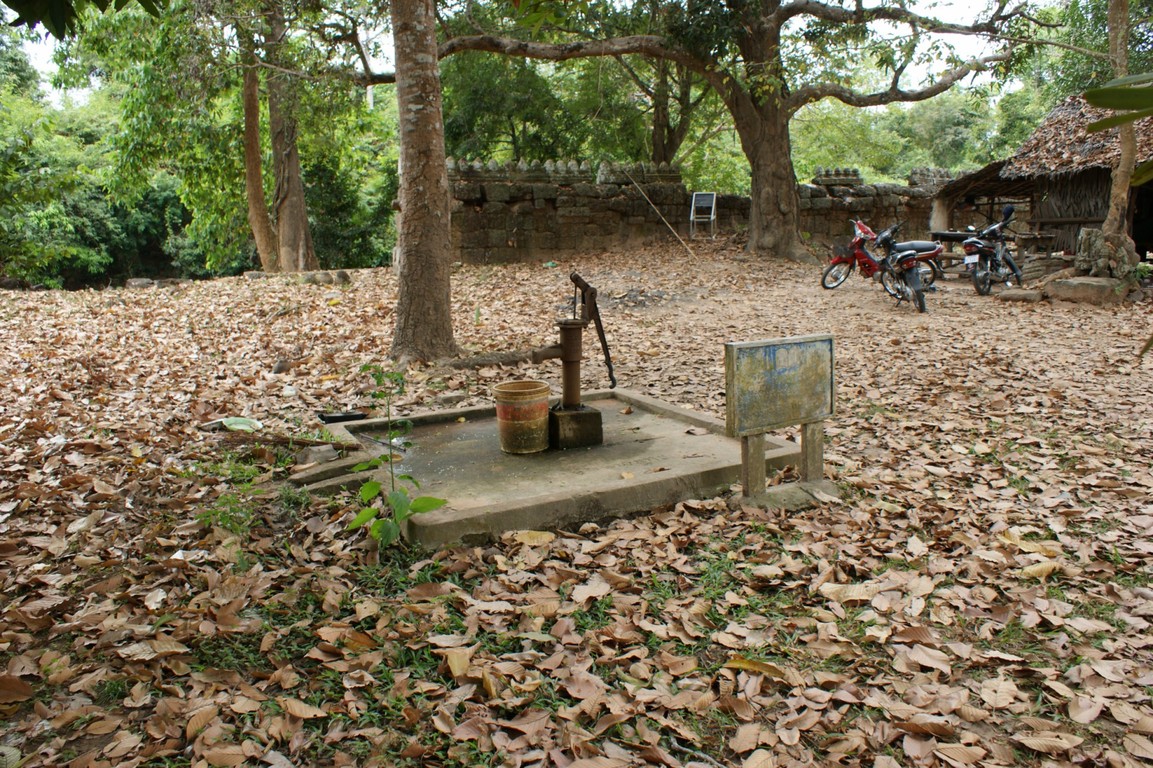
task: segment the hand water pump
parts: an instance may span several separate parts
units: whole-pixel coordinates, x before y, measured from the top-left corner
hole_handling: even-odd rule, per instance
[[[596,300],[597,291],[575,272],[569,276],[574,285],[573,317],[558,319],[559,343],[532,351],[531,358],[535,364],[550,359],[560,359],[562,363],[562,399],[549,413],[549,447],[557,449],[585,447],[603,444],[603,430],[601,412],[581,403],[580,365],[583,354],[583,333],[591,320],[595,327],[604,355],[610,381],[610,388],[615,388],[616,382],[609,350]]]

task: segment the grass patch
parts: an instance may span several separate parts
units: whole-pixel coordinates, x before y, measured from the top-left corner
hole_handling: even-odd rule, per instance
[[[579,608],[570,615],[578,632],[584,633],[602,628],[611,624],[613,620],[612,614],[613,600],[612,596],[604,596],[592,602],[588,608]]]
[[[219,460],[197,463],[196,470],[202,475],[217,477],[234,485],[242,485],[249,484],[263,472],[262,467],[247,456],[233,451],[224,451]]]
[[[286,483],[279,488],[277,504],[286,515],[298,516],[310,507],[312,500],[311,494],[306,489],[294,487],[290,483]]]
[[[95,685],[93,691],[93,698],[96,704],[107,707],[118,705],[129,695],[130,687],[125,678],[102,680]]]
[[[273,671],[273,665],[260,649],[263,633],[230,634],[219,634],[203,638],[192,643],[196,658],[194,666],[204,669],[212,668],[247,673],[255,671]]]
[[[219,528],[240,536],[248,535],[256,519],[256,512],[249,501],[234,493],[227,493],[221,495],[209,508],[198,513],[195,518],[200,524],[210,527]]]

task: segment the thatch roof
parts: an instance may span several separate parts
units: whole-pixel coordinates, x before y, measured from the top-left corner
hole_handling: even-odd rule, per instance
[[[1073,96],[1053,109],[1042,123],[1001,170],[1001,177],[1007,179],[1073,173],[1093,168],[1111,168],[1116,165],[1119,154],[1118,132],[1117,128],[1090,134],[1085,127],[1095,121],[1113,115],[1112,111],[1090,106],[1081,96]],[[1153,158],[1153,117],[1136,122],[1138,145],[1137,162]]]
[[[1007,161],[1000,160],[991,163],[980,169],[957,178],[941,186],[935,194],[936,199],[957,200],[970,196],[987,196],[999,198],[1027,197],[1035,187],[1032,179],[1004,179],[1001,173]]]

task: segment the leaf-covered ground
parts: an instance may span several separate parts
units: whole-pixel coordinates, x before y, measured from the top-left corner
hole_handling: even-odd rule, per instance
[[[751,507],[734,494],[572,532],[518,532],[488,546],[431,552],[375,551],[345,526],[356,508],[350,499],[311,499],[282,485],[297,447],[324,438],[315,412],[368,408],[373,385],[360,366],[385,362],[397,285],[390,271],[356,271],[350,287],[240,278],[154,289],[0,294],[0,765],[38,766],[746,766],[1144,765],[1153,760],[1153,454],[1152,357],[1134,357],[1151,328],[1149,303],[1110,308],[1001,302],[950,279],[920,316],[857,275],[835,292],[819,288],[819,268],[742,259],[734,246],[697,241],[693,259],[676,244],[589,257],[556,266],[464,267],[454,276],[455,328],[465,355],[499,353],[552,343],[573,268],[598,289],[620,385],[723,417],[723,342],[829,332],[835,335],[838,414],[827,426],[826,471],[846,498],[799,515]],[[559,385],[559,365],[411,369],[402,410],[485,402],[490,385],[509,377],[543,377]],[[251,416],[266,427],[252,436],[202,430],[200,424],[222,416]],[[585,388],[605,387],[604,369],[590,353]]]

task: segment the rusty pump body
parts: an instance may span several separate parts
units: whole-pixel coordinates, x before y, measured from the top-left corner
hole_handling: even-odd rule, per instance
[[[581,404],[580,365],[583,355],[583,333],[591,320],[594,324],[604,355],[610,381],[610,388],[615,388],[616,382],[609,350],[596,300],[597,291],[574,272],[569,276],[575,287],[573,305],[573,317],[560,319],[557,323],[559,331],[559,343],[532,351],[530,357],[535,364],[551,359],[560,359],[562,364],[562,395],[560,403],[549,411],[549,448],[566,449],[603,445],[603,430],[601,413],[597,409]],[[580,307],[578,315],[578,294]]]

